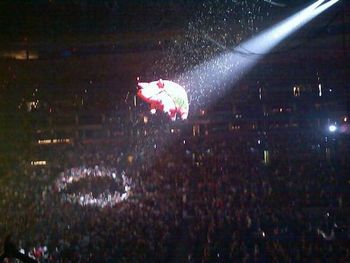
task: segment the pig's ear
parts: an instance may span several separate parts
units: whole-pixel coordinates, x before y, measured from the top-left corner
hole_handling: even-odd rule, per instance
[[[144,89],[142,88],[146,88],[149,84],[150,83],[143,82],[139,82],[138,85],[138,87]]]
[[[157,83],[157,85],[160,89],[164,88],[164,83],[162,79],[159,79]]]

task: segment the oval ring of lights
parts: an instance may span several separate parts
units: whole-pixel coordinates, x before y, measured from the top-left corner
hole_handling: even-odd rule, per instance
[[[132,180],[126,176],[125,171],[117,173],[117,169],[95,166],[94,168],[88,167],[76,167],[68,169],[60,174],[55,183],[56,188],[61,196],[62,200],[74,204],[78,204],[82,206],[93,206],[102,208],[107,206],[111,207],[117,204],[126,200],[130,197],[131,193],[132,184]],[[108,177],[121,187],[124,191],[112,191],[112,192],[107,189],[101,193],[98,194],[98,196],[94,196],[92,192],[86,193],[79,191],[74,191],[72,194],[67,191],[69,187],[83,179],[94,178],[102,178],[104,177]]]

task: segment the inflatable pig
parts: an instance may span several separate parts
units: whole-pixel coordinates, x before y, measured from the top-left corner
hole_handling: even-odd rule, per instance
[[[184,88],[178,84],[168,80],[163,80],[159,79],[161,80],[150,82],[151,83],[143,82],[139,82],[138,85],[139,89],[138,92],[138,96],[143,100],[148,103],[153,111],[160,110],[166,113],[172,120],[176,120],[176,116],[178,116],[183,120],[187,119],[188,115],[189,108],[189,104],[187,94]]]

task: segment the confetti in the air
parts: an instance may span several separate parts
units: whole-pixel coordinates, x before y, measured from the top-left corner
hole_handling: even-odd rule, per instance
[[[227,1],[215,0],[211,0],[203,3],[184,29],[182,33],[174,37],[172,41],[168,46],[164,56],[157,61],[150,72],[150,78],[156,78],[161,77],[176,80],[187,89],[190,97],[190,103],[194,104],[198,103],[198,97],[210,97],[219,91],[214,83],[212,83],[213,90],[202,90],[198,88],[202,85],[201,81],[208,81],[208,76],[196,76],[196,81],[191,83],[189,74],[186,72],[192,72],[195,67],[206,61],[210,60],[222,53],[232,51],[234,47],[260,30],[264,22],[268,21],[272,6],[261,0],[247,1],[241,1],[231,0]],[[211,74],[229,70],[225,64],[217,59],[208,69],[205,74]],[[247,50],[246,54],[242,54],[242,56],[249,56],[249,51]],[[237,68],[240,64],[232,65],[232,68]],[[214,82],[216,78],[212,78]]]

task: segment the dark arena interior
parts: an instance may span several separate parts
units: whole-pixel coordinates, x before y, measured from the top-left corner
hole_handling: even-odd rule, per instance
[[[350,4],[344,0],[225,0],[142,0],[2,0],[0,4],[0,255],[0,262],[172,262],[176,263],[249,262],[350,262],[349,196],[350,182]],[[188,101],[170,98],[164,79],[179,83],[189,97],[186,112],[179,116],[180,109]],[[158,101],[153,94],[145,100],[138,96],[141,82],[157,81]],[[177,110],[169,109],[163,97],[168,96],[167,102]]]

